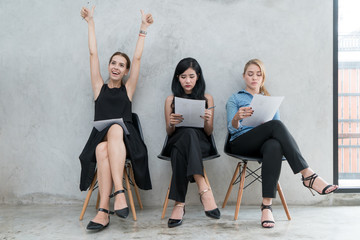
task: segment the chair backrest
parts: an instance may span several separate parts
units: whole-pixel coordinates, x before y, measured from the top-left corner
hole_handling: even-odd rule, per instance
[[[230,144],[229,144],[231,136],[228,132],[225,139],[224,148],[224,152],[227,154],[231,153]]]
[[[209,160],[220,157],[220,155],[217,150],[214,138],[212,134],[208,137],[208,138],[211,144],[211,152],[209,156],[203,158],[203,161]],[[165,148],[167,144],[168,140],[168,136],[166,136],[161,152],[157,157],[160,159],[170,161],[171,157],[167,155],[163,152],[165,152]]]
[[[139,132],[141,138],[144,142],[144,139],[141,125],[140,120],[137,114],[136,113],[132,113],[132,120],[133,124],[135,127]]]

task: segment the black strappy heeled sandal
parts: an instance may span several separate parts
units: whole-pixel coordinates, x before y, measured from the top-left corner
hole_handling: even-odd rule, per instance
[[[102,224],[91,221],[89,222],[87,226],[87,230],[98,231],[99,231],[105,228],[109,225],[110,221],[110,216],[107,217],[109,217],[109,221],[106,225],[102,225]],[[115,213],[106,209],[100,208],[99,207],[98,211],[101,211],[106,213],[110,215],[110,214],[114,214]]]
[[[265,228],[272,228],[274,227],[275,223],[274,221],[270,220],[265,220],[261,222],[262,227]],[[265,210],[263,209],[269,209],[272,213],[272,209],[271,205],[264,205],[262,202],[261,207],[261,211]],[[265,223],[273,223],[274,225],[272,226],[264,226]]]
[[[319,176],[315,173],[305,178],[302,175],[302,181],[304,186],[309,189],[313,196],[315,196],[315,195],[312,190],[316,191],[318,194],[323,195],[329,194],[336,191],[339,188],[336,188],[333,190],[327,193],[326,194],[326,190],[333,186],[336,186],[330,184],[325,187],[322,191],[321,193],[317,191],[312,187],[315,181],[315,179]],[[309,181],[309,186],[305,185],[305,181]]]
[[[173,219],[169,218],[168,223],[168,227],[171,228],[179,226],[182,224],[183,220],[182,218],[180,219]],[[183,208],[183,218],[185,214],[185,204],[179,203],[175,205],[175,207],[179,207]]]
[[[221,214],[218,208],[215,208],[215,209],[207,211],[205,211],[206,216],[211,217],[209,218],[220,219]],[[202,195],[211,190],[211,188],[209,188],[204,190],[199,193],[200,197],[200,201],[203,206],[202,199]]]
[[[114,210],[117,216],[118,216],[125,219],[126,218],[128,217],[129,213],[129,209],[130,208],[126,207],[125,208],[117,210]],[[109,196],[110,198],[114,197],[119,194],[124,193],[125,193],[125,190],[119,190],[115,192]]]

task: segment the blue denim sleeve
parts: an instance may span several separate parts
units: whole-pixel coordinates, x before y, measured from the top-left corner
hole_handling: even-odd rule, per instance
[[[235,133],[240,131],[243,127],[239,121],[239,128],[234,128],[232,125],[232,120],[238,110],[238,109],[235,97],[233,94],[229,99],[226,105],[227,115],[227,127],[230,134],[232,135]]]
[[[275,114],[273,120],[280,120],[280,114],[279,109]]]

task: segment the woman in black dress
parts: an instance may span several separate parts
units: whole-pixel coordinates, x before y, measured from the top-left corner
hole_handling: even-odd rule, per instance
[[[262,194],[263,198],[261,206],[262,213],[261,222],[262,227],[266,228],[270,228],[274,227],[275,223],[272,213],[272,199],[276,197],[276,188],[280,174],[283,154],[285,156],[294,174],[301,172],[303,185],[311,190],[312,189],[322,195],[332,193],[338,189],[337,185],[328,184],[325,180],[318,176],[309,166],[303,157],[299,149],[295,140],[280,119],[278,111],[272,120],[255,127],[246,126],[242,124],[243,119],[250,117],[254,111],[249,106],[254,94],[270,95],[264,86],[265,80],[265,71],[263,63],[258,59],[252,59],[245,65],[243,75],[246,86],[246,88],[232,95],[229,99],[226,106],[227,112],[228,131],[231,136],[230,141],[230,145],[232,153],[242,155],[260,157],[262,158],[262,168],[261,172],[262,178]]]
[[[91,80],[95,103],[95,121],[119,118],[122,118],[130,134],[125,134],[123,128],[118,124],[111,125],[100,131],[93,129],[86,145],[80,156],[82,170],[81,175],[80,190],[87,190],[94,176],[94,172],[97,164],[97,175],[99,187],[100,199],[100,206],[98,214],[88,224],[87,229],[92,230],[100,230],[109,225],[109,214],[111,213],[109,203],[110,197],[115,196],[114,207],[115,212],[119,217],[126,218],[129,212],[126,202],[123,185],[123,170],[127,155],[131,160],[134,172],[136,184],[143,190],[151,189],[151,184],[148,166],[147,150],[137,131],[132,122],[131,101],[135,91],[138,80],[140,68],[140,62],[143,50],[147,27],[153,23],[152,14],[145,14],[141,9],[141,23],[139,36],[137,42],[129,77],[125,84],[122,79],[129,73],[130,65],[130,58],[125,54],[120,52],[116,52],[111,56],[108,67],[109,76],[109,80],[106,85],[101,75],[95,36],[95,26],[93,18],[94,7],[90,10],[83,7],[81,10],[81,16],[85,19],[88,24]],[[114,183],[114,194],[111,193]]]
[[[206,215],[216,219],[220,218],[220,212],[216,204],[211,188],[206,184],[203,171],[203,165],[202,158],[208,156],[212,151],[209,137],[213,132],[214,102],[211,94],[205,94],[205,83],[201,68],[197,61],[192,58],[185,58],[179,62],[175,70],[172,82],[172,95],[168,96],[165,102],[165,111],[166,129],[168,136],[168,143],[165,149],[165,155],[171,156],[171,161],[173,174],[170,188],[169,199],[175,200],[175,205],[168,223],[168,227],[175,227],[182,224],[182,218],[185,213],[185,198],[189,181],[196,182],[199,190],[200,200],[203,204]],[[205,100],[207,109],[204,109],[204,115],[200,117],[204,119],[204,128],[176,127],[177,124],[181,123],[183,119],[181,115],[175,112],[174,97],[179,97],[192,99]]]

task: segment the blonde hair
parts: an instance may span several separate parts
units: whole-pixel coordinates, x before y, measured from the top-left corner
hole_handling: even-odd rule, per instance
[[[246,71],[249,66],[253,64],[257,65],[260,69],[262,76],[263,80],[261,85],[260,88],[260,93],[264,94],[266,96],[270,96],[269,92],[267,90],[264,85],[265,81],[265,69],[264,65],[262,61],[258,59],[250,59],[245,65],[243,74],[245,74]]]

